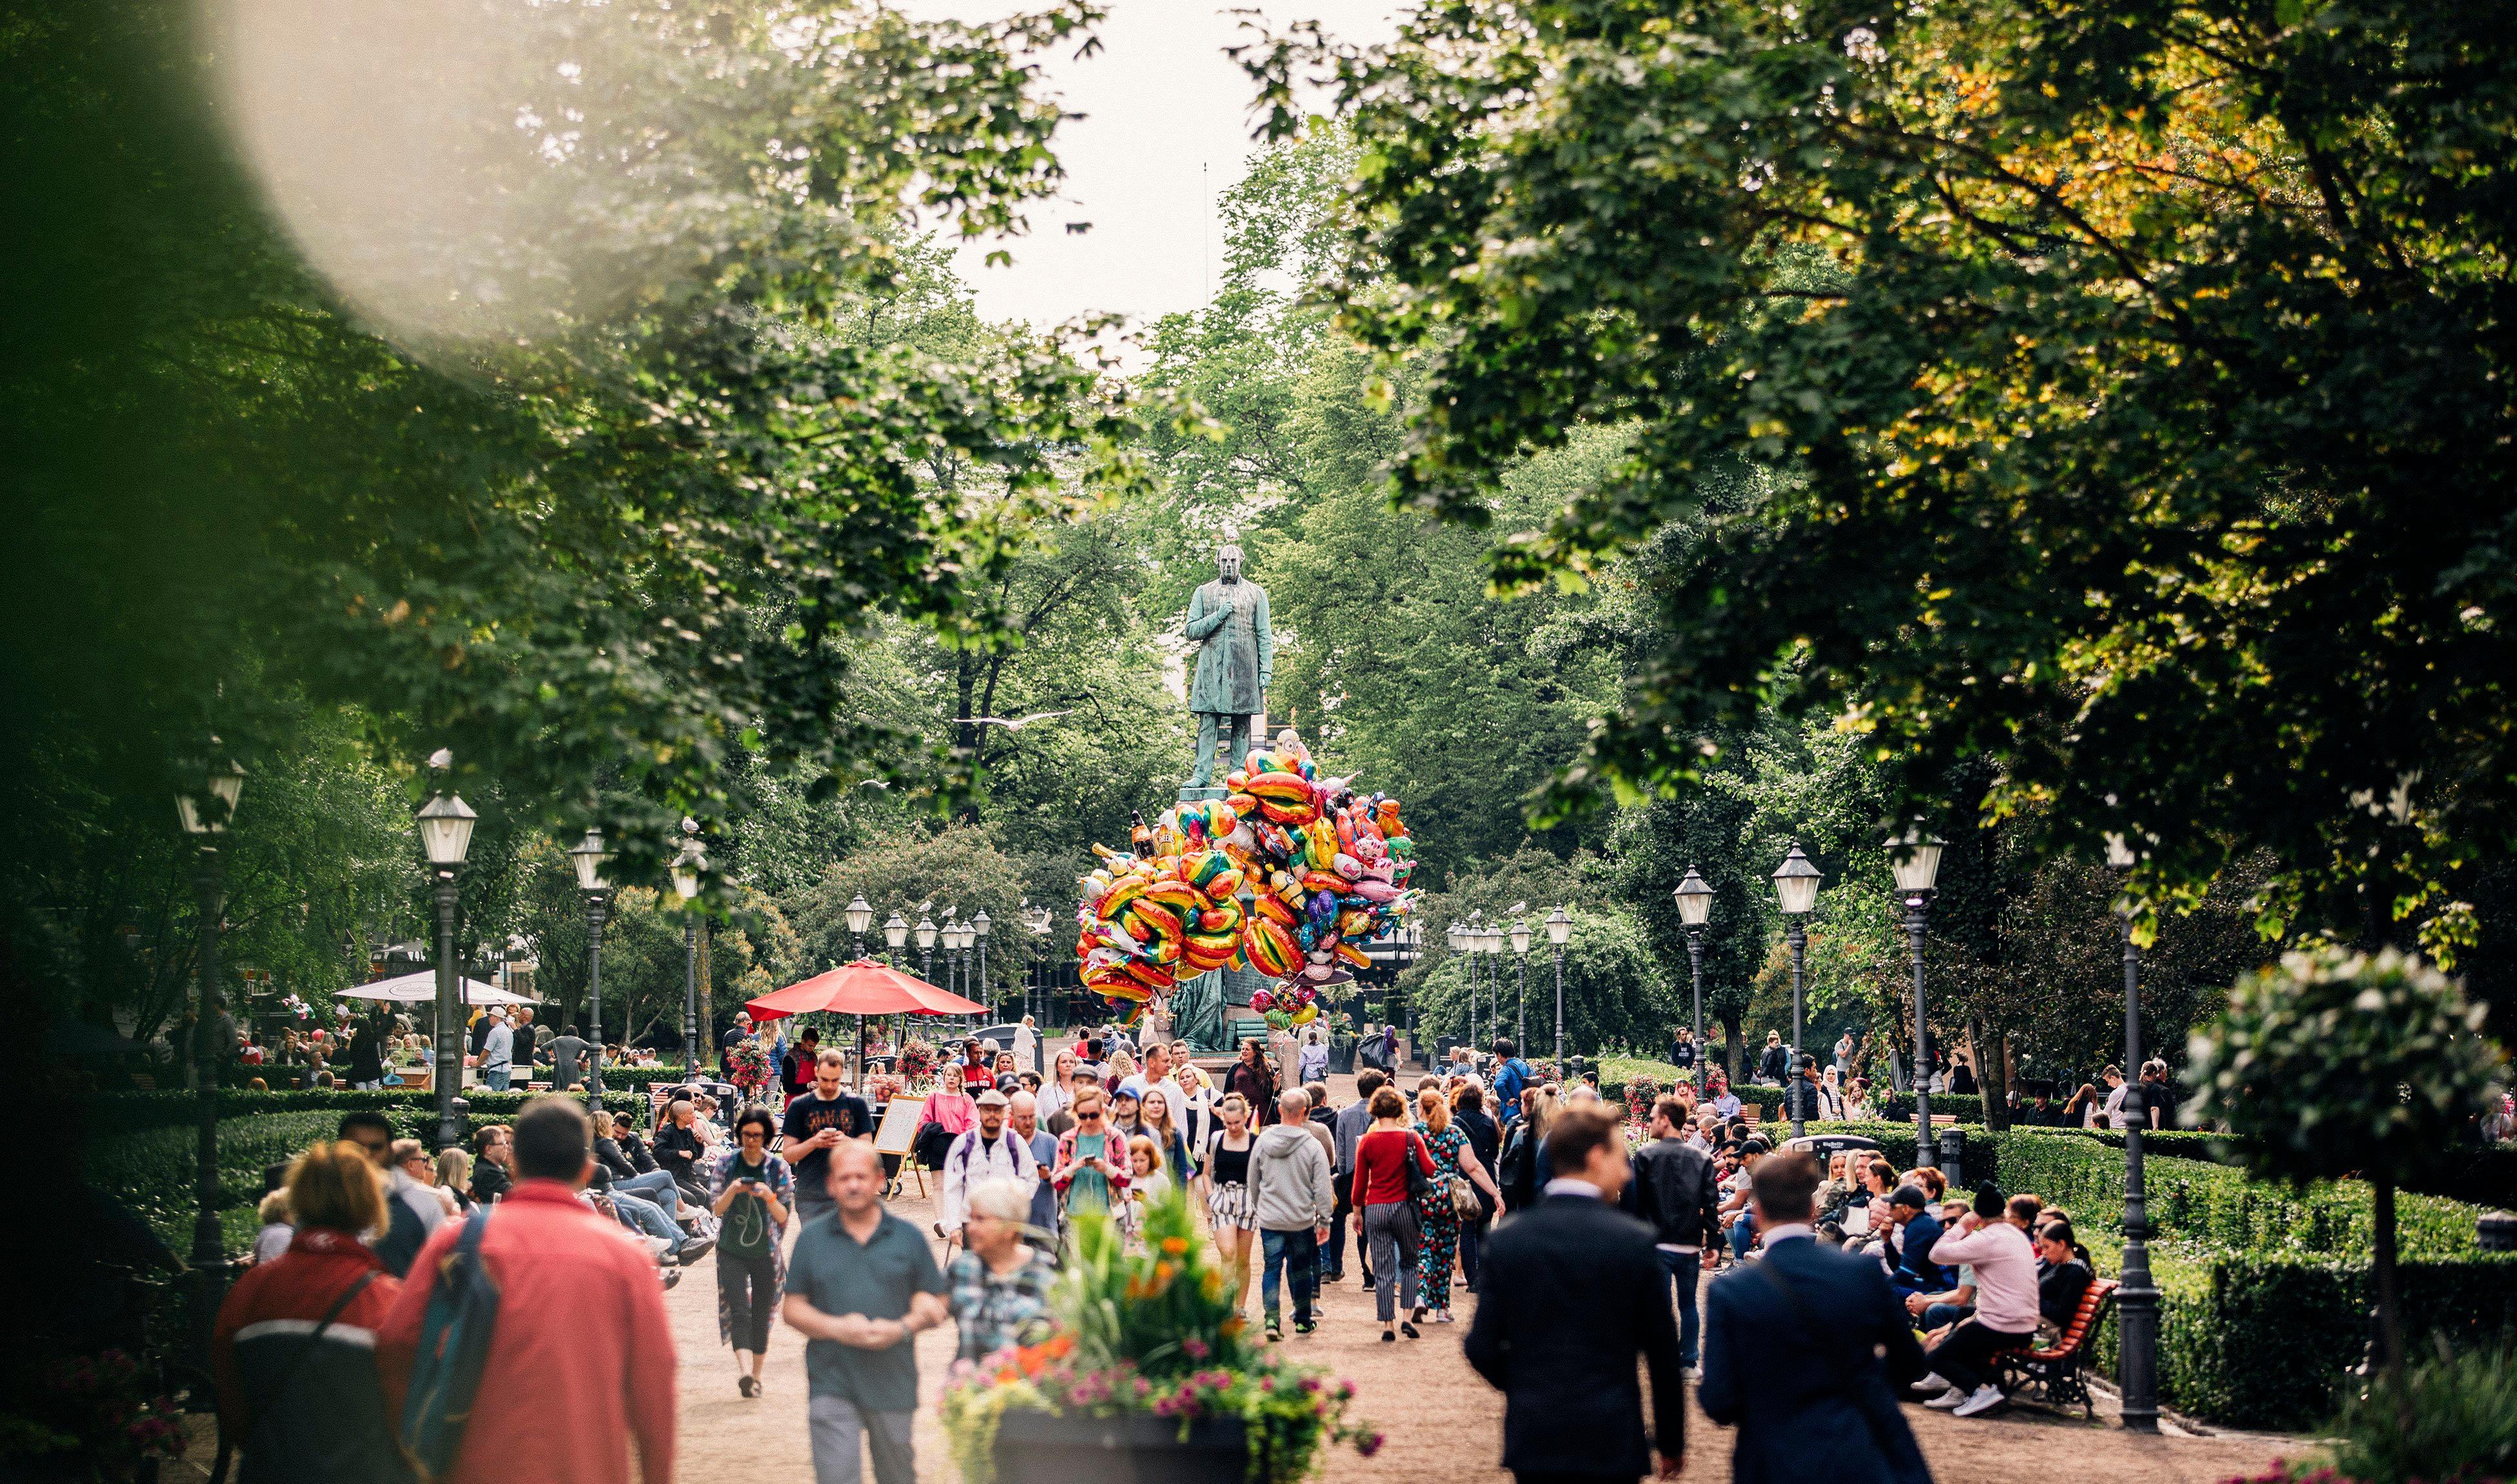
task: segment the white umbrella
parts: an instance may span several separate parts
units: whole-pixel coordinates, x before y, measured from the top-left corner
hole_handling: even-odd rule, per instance
[[[337,996],[402,1003],[433,1003],[436,996],[436,975],[432,969],[374,982],[335,992]],[[533,998],[513,994],[476,980],[464,979],[460,981],[465,1003],[473,1005],[513,1005],[538,1003]]]

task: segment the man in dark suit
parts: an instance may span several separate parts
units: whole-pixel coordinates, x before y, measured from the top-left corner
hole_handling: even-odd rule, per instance
[[[1898,1187],[1890,1198],[1890,1218],[1900,1228],[1897,1244],[1899,1259],[1890,1281],[1900,1294],[1943,1292],[1955,1286],[1954,1276],[1947,1267],[1932,1262],[1929,1255],[1943,1234],[1943,1224],[1931,1212],[1929,1196],[1918,1186],[1906,1185]]]
[[[1655,1449],[1661,1478],[1677,1476],[1684,1454],[1684,1389],[1676,1330],[1651,1228],[1614,1208],[1631,1172],[1620,1128],[1594,1105],[1577,1104],[1557,1114],[1547,1134],[1552,1177],[1539,1203],[1498,1229],[1487,1245],[1478,1308],[1464,1348],[1471,1365],[1507,1395],[1503,1463],[1523,1484],[1595,1484],[1639,1478],[1651,1469]],[[1645,1434],[1636,1362],[1639,1353],[1648,1365],[1653,1394],[1653,1431]]]
[[[1876,1484],[1930,1484],[1930,1474],[1891,1388],[1919,1379],[1926,1366],[1907,1317],[1877,1262],[1813,1241],[1814,1193],[1821,1177],[1815,1160],[1791,1150],[1761,1161],[1753,1178],[1753,1216],[1765,1239],[1764,1256],[1714,1282],[1708,1293],[1703,1375],[1697,1400],[1713,1421],[1738,1427],[1733,1456],[1733,1484],[1794,1484],[1818,1476],[1860,1479]]]

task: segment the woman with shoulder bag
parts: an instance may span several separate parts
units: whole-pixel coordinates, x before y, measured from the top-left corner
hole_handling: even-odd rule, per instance
[[[1394,1341],[1391,1325],[1397,1306],[1411,1312],[1396,1328],[1412,1339],[1421,1336],[1413,1319],[1418,1312],[1420,1235],[1417,1194],[1429,1186],[1436,1168],[1422,1139],[1406,1123],[1406,1098],[1393,1087],[1384,1086],[1375,1091],[1368,1107],[1374,1122],[1355,1144],[1352,1196],[1370,1251],[1378,1315],[1384,1327],[1383,1340]]]
[[[1423,1142],[1433,1163],[1434,1172],[1417,1206],[1422,1235],[1419,1263],[1419,1300],[1411,1317],[1420,1322],[1430,1312],[1434,1323],[1453,1323],[1448,1301],[1452,1268],[1459,1254],[1463,1208],[1481,1210],[1477,1201],[1478,1188],[1501,1200],[1462,1128],[1451,1119],[1451,1110],[1438,1089],[1426,1088],[1417,1095]]]
[[[220,1427],[241,1452],[238,1484],[339,1480],[366,1484],[405,1484],[411,1476],[397,1440],[375,1362],[373,1334],[397,1299],[401,1286],[358,1235],[387,1225],[387,1200],[375,1167],[358,1143],[316,1143],[291,1165],[286,1189],[296,1228],[286,1251],[246,1271],[221,1304],[211,1343]]]

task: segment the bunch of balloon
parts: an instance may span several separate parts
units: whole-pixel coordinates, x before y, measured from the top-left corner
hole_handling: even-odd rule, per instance
[[[1136,834],[1129,854],[1094,845],[1101,867],[1080,879],[1078,953],[1083,983],[1134,1018],[1189,977],[1220,968],[1248,966],[1279,982],[1251,996],[1252,1009],[1298,1027],[1320,1016],[1319,990],[1371,963],[1360,945],[1396,927],[1411,906],[1414,847],[1397,801],[1381,794],[1358,795],[1344,778],[1321,778],[1306,750],[1297,744],[1256,750],[1227,779],[1226,798],[1180,803]]]

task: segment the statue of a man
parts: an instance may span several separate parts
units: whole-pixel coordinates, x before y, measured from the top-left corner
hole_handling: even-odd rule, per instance
[[[1253,737],[1264,735],[1265,695],[1272,677],[1273,644],[1267,596],[1263,588],[1241,577],[1242,551],[1229,541],[1218,550],[1218,577],[1195,590],[1189,606],[1185,635],[1200,645],[1188,703],[1199,724],[1198,751],[1188,787],[1211,787],[1218,740],[1224,745],[1228,768],[1238,763],[1250,746]]]

